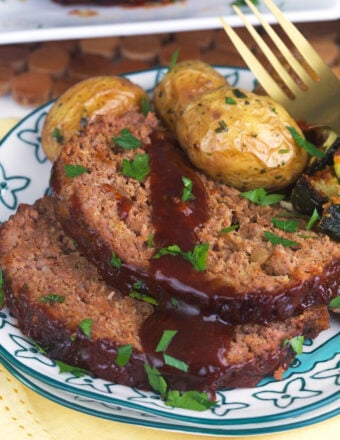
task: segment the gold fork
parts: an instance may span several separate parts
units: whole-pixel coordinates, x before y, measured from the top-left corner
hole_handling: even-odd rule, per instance
[[[297,121],[303,121],[310,125],[325,126],[331,128],[340,136],[340,82],[332,71],[324,62],[306,39],[298,30],[283,14],[271,0],[264,0],[265,4],[275,17],[282,28],[304,59],[299,61],[288,48],[273,28],[265,20],[258,10],[250,0],[245,0],[247,5],[257,17],[260,23],[276,47],[282,55],[289,67],[285,67],[279,59],[237,6],[233,6],[234,10],[240,17],[249,32],[280,78],[277,82],[231,27],[221,18],[224,29],[250,69],[269,96],[282,104]],[[291,75],[293,69],[294,73],[295,80]]]

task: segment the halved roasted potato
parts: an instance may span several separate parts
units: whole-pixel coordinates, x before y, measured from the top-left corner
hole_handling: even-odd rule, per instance
[[[208,64],[198,60],[188,60],[176,64],[162,79],[155,89],[153,98],[156,112],[165,125],[172,131],[175,132],[177,119],[187,105],[196,97],[209,90],[214,89],[227,83],[226,79]]]
[[[303,137],[303,133],[284,108],[269,97],[256,95],[248,91],[232,88],[228,84],[214,90],[204,93],[189,103],[178,118],[176,125],[176,133],[182,147],[187,153],[194,164],[209,175],[241,190],[248,190],[261,187],[271,190],[281,189],[293,183],[301,173],[307,164],[308,156],[307,152],[296,144],[288,128],[293,127],[299,135]]]
[[[148,96],[142,88],[125,78],[117,76],[100,76],[84,80],[74,85],[58,98],[49,112],[45,120],[42,132],[42,145],[46,155],[52,161],[56,160],[63,146],[74,134],[79,133],[86,124],[91,122],[97,115],[110,113],[118,117],[126,111],[140,109],[143,98],[149,100]]]

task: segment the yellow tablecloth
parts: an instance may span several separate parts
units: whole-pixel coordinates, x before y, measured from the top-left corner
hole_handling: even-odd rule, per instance
[[[82,440],[89,439],[112,440],[182,440],[186,440],[221,439],[221,437],[204,436],[169,432],[109,421],[84,414],[67,408],[48,400],[29,389],[17,380],[0,364],[0,439],[21,440],[27,439],[40,440]],[[338,440],[340,431],[340,416],[317,424],[296,430],[283,432],[278,434],[255,436],[256,440],[309,440],[313,439]],[[18,121],[14,118],[0,120],[0,140],[11,127]],[[241,440],[249,439],[249,437],[236,437]],[[222,437],[226,439],[235,437]]]

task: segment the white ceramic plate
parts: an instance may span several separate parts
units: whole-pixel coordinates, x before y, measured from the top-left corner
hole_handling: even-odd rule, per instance
[[[217,28],[221,27],[218,17],[222,16],[233,26],[241,24],[239,19],[233,12],[231,6],[232,0],[185,0],[165,6],[129,8],[117,7],[98,7],[76,6],[67,7],[56,4],[49,0],[1,0],[0,5],[0,43],[6,43],[94,37],[113,35],[133,35],[151,33],[173,32],[200,29]],[[298,21],[333,20],[340,17],[340,0],[329,0],[325,1],[315,0],[277,0],[275,1],[291,20]],[[264,8],[265,16],[271,22],[271,17]]]
[[[105,418],[150,426],[157,428],[215,435],[248,435],[287,430],[314,423],[339,413],[338,399],[340,392],[340,331],[339,319],[332,322],[332,327],[323,333],[314,341],[306,341],[303,354],[298,357],[286,373],[282,381],[264,380],[257,387],[239,390],[228,389],[217,393],[218,404],[210,410],[200,413],[167,407],[157,395],[118,385],[90,376],[77,377],[69,373],[60,374],[57,365],[38,351],[35,345],[17,329],[15,320],[5,308],[0,313],[0,359],[22,380],[39,393],[75,409]],[[50,169],[50,165],[41,148],[40,135],[44,117],[52,104],[47,104],[34,112],[19,123],[0,144],[0,220],[4,221],[15,212],[20,202],[32,203],[47,191]],[[129,75],[130,79],[151,93],[166,69],[154,69]],[[220,72],[226,76],[231,84],[249,89],[253,87],[254,79],[249,71],[232,68],[219,68]]]

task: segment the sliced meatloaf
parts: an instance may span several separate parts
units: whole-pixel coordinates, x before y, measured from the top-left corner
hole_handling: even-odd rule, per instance
[[[284,341],[298,335],[314,337],[329,325],[327,306],[314,306],[297,316],[265,325],[251,324],[232,326],[217,321],[209,328],[216,332],[206,332],[204,321],[185,319],[191,314],[175,307],[173,313],[161,311],[146,302],[122,296],[102,281],[94,265],[85,258],[71,238],[67,236],[55,218],[51,200],[47,196],[31,206],[21,205],[16,214],[0,227],[0,261],[5,283],[5,303],[17,318],[22,332],[34,339],[46,352],[48,356],[85,369],[100,377],[119,383],[149,389],[149,381],[145,371],[145,364],[157,367],[171,388],[183,390],[192,388],[212,391],[223,386],[253,386],[266,375],[276,373],[281,374],[295,355],[289,345]],[[164,351],[171,356],[179,358],[180,352],[188,366],[187,372],[161,362],[163,353],[156,351],[156,347],[168,322],[169,315],[178,332]],[[131,356],[122,360],[119,353],[122,348],[132,348]]]
[[[57,218],[87,256],[97,266],[104,280],[129,295],[135,282],[140,282],[140,294],[152,296],[160,308],[167,308],[174,300],[200,310],[206,315],[216,315],[227,323],[238,324],[252,322],[263,323],[278,319],[284,320],[313,305],[328,304],[330,298],[340,294],[340,245],[324,235],[306,228],[306,220],[298,217],[298,229],[292,233],[273,225],[273,219],[281,220],[290,219],[292,213],[285,210],[280,204],[263,206],[251,202],[234,189],[214,181],[193,169],[172,138],[159,127],[155,116],[150,112],[147,117],[137,113],[128,113],[119,119],[103,116],[87,127],[82,135],[74,138],[65,147],[53,167],[51,183]],[[130,173],[135,157],[139,160],[147,155],[149,161],[146,176],[132,177]],[[141,145],[136,148],[121,147],[118,140],[124,130],[141,140]],[[65,172],[68,166],[80,168],[83,172],[71,177]],[[183,201],[184,188],[188,199]]]

